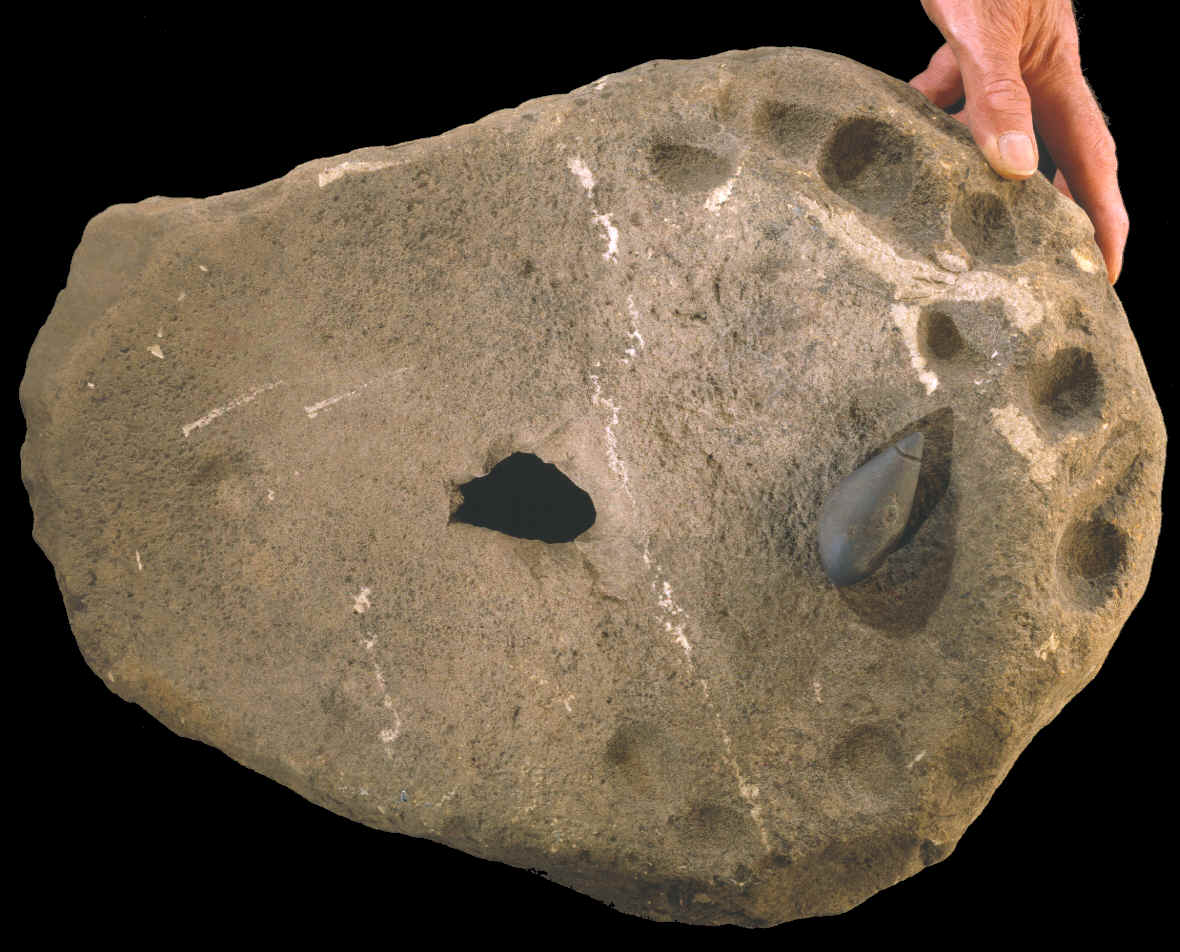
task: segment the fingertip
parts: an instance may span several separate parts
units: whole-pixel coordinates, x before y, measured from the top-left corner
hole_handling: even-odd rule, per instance
[[[1112,285],[1117,281],[1122,270],[1129,228],[1129,218],[1120,200],[1116,207],[1099,210],[1089,216],[1095,225],[1095,237],[1107,265],[1108,276]]]
[[[1117,246],[1111,248],[1107,242],[1098,241],[1099,248],[1103,255],[1110,284],[1115,285],[1122,271],[1123,259],[1122,248]]]
[[[1008,170],[993,163],[993,167],[994,171],[1006,180],[1013,181],[1024,181],[1031,177],[1036,172],[1035,168],[1032,172],[1020,171],[1016,172]]]

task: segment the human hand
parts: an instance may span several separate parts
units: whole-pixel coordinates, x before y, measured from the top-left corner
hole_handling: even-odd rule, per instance
[[[1087,211],[1095,230],[1095,239],[1105,259],[1109,280],[1113,284],[1120,274],[1130,222],[1118,186],[1116,148],[1101,110],[1081,71],[1077,28],[1070,0],[921,0],[924,10],[946,39],[925,70],[909,82],[942,109],[965,97],[965,108],[955,116],[966,123],[992,168],[1003,177],[1017,180],[1029,177],[1037,170],[1038,161],[1033,120],[1058,168],[1053,185]]]

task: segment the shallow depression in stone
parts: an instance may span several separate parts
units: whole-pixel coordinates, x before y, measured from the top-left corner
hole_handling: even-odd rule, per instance
[[[1096,421],[1103,394],[1103,383],[1092,354],[1080,348],[1072,347],[1058,350],[1047,363],[1036,369],[1030,379],[1030,387],[1037,412],[1042,423],[1052,428],[1081,426]]]
[[[1058,546],[1057,561],[1058,574],[1064,589],[1078,603],[1087,607],[1095,607],[1105,601],[1114,593],[1121,575],[1128,566],[1128,539],[1125,532],[1114,524],[1098,516],[1085,520],[1077,520],[1067,528]]]
[[[821,176],[831,189],[866,212],[886,216],[896,205],[907,197],[913,186],[914,166],[914,147],[911,138],[888,123],[873,118],[858,118],[846,123],[837,129],[825,147],[820,166]]]

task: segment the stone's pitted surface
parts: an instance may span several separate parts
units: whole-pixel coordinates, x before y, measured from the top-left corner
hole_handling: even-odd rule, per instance
[[[1146,372],[1084,214],[1042,178],[1005,182],[989,169],[964,129],[901,82],[841,57],[804,49],[757,49],[688,62],[650,62],[565,95],[537,99],[435,138],[305,163],[278,181],[205,200],[158,198],[110,208],[88,224],[64,290],[33,348],[20,394],[30,430],[21,458],[40,544],[56,568],[70,621],[87,662],[113,691],[331,810],[378,828],[424,837],[548,875],[638,916],[754,926],[843,910],[948,854],[1032,736],[1093,676],[1146,585],[1158,534],[1166,433]],[[816,545],[821,504],[849,472],[916,431],[924,435],[921,471],[899,546],[867,580],[843,589],[829,584]],[[466,486],[517,453],[533,455],[590,498],[594,521],[569,542],[522,538],[454,518]]]
[[[843,586],[855,584],[873,573],[896,547],[909,520],[918,483],[924,439],[921,432],[916,432],[874,457],[844,479],[828,497],[820,511],[819,526],[819,545],[821,562],[832,583]]]

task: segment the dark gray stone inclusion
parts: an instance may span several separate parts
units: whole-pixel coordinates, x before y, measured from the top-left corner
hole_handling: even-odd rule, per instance
[[[821,561],[830,580],[837,586],[852,585],[871,575],[896,547],[909,518],[920,472],[924,438],[920,431],[906,437],[871,459],[841,481],[824,502],[819,518],[819,545]]]

